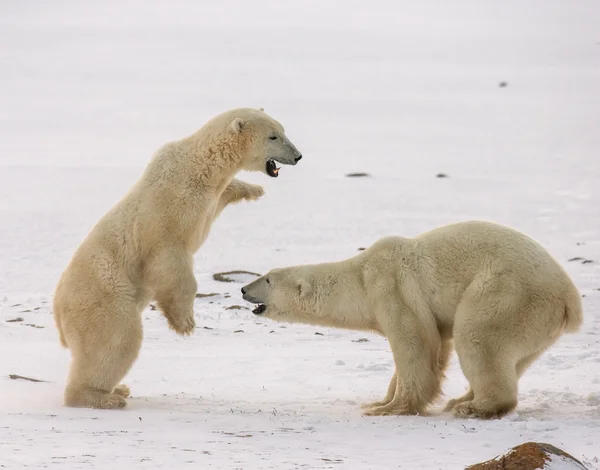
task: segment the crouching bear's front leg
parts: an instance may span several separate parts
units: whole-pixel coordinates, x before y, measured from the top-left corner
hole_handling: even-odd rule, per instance
[[[427,332],[416,317],[402,305],[380,305],[376,317],[385,335],[388,339],[393,354],[396,371],[389,386],[387,395],[382,402],[375,403],[363,413],[368,416],[399,415],[425,415],[427,406],[437,398],[441,389],[441,378],[435,368],[439,346],[439,336],[436,344],[432,344],[432,332]]]
[[[177,249],[164,249],[152,260],[149,271],[149,283],[154,293],[154,298],[157,302],[160,309],[167,320],[171,329],[182,335],[188,335],[192,333],[195,327],[194,312],[193,308],[197,289],[197,282],[192,271],[192,257],[183,250]]]

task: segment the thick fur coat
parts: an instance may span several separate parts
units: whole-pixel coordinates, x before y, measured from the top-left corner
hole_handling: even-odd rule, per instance
[[[390,237],[382,239],[357,256],[340,262],[275,269],[244,287],[242,292],[246,300],[259,304],[254,313],[275,320],[379,332],[389,340],[395,364],[395,371],[384,399],[366,406],[366,415],[423,414],[440,394],[443,375],[454,347],[470,387],[464,396],[450,401],[446,408],[459,417],[495,418],[505,415],[517,406],[518,380],[529,366],[563,334],[577,331],[582,323],[583,315],[579,292],[559,263],[538,243],[516,230],[489,222],[471,221],[441,227],[412,238]]]
[[[126,405],[124,398],[129,395],[129,388],[119,384],[137,358],[142,341],[142,312],[154,299],[173,330],[182,335],[190,335],[195,327],[193,304],[197,290],[197,283],[193,273],[193,255],[205,241],[214,220],[227,205],[243,200],[256,200],[264,194],[261,187],[233,179],[239,170],[260,171],[277,177],[276,161],[286,164],[295,164],[302,156],[285,135],[283,127],[261,110],[244,108],[229,111],[217,116],[191,136],[165,145],[157,151],[143,175],[125,196],[99,221],[79,247],[62,275],[55,291],[53,313],[62,344],[71,350],[72,362],[64,400],[67,406],[102,408],[120,408]]]

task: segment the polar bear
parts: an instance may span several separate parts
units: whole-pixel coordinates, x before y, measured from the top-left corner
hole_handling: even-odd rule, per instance
[[[242,288],[243,299],[258,305],[253,313],[273,320],[379,332],[389,340],[395,364],[395,371],[384,400],[364,406],[367,415],[394,415],[425,414],[427,408],[440,394],[443,374],[454,346],[470,388],[464,396],[450,401],[445,409],[458,417],[499,418],[517,407],[517,382],[529,366],[565,332],[576,332],[582,323],[583,316],[579,292],[567,274],[543,247],[527,236],[511,228],[484,221],[469,221],[444,226],[411,238],[385,237],[355,257],[339,262],[275,269]]]
[[[124,407],[130,390],[124,385],[118,385],[136,360],[142,341],[142,311],[154,299],[173,330],[180,335],[190,335],[195,327],[193,308],[197,285],[193,272],[193,255],[205,241],[212,223],[226,205],[243,200],[256,200],[264,194],[262,187],[233,179],[239,170],[262,171],[277,178],[279,170],[275,162],[294,165],[303,157],[286,136],[283,127],[261,109],[241,108],[225,112],[213,118],[195,133],[181,140],[168,143],[157,151],[141,177],[124,197],[96,224],[77,250],[60,279],[55,291],[53,312],[62,345],[71,349],[72,361],[64,398],[66,406],[111,409]]]

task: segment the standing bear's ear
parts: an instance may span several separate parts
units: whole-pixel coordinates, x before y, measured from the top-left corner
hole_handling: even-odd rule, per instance
[[[241,118],[237,118],[233,120],[230,126],[233,131],[233,132],[237,133],[241,132],[242,128],[244,127],[245,123]]]
[[[264,108],[259,108],[258,107],[259,111],[264,112]]]

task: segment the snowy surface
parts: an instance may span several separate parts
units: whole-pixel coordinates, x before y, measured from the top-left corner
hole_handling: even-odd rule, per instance
[[[239,469],[352,468],[456,469],[497,456],[515,445],[532,440],[552,443],[585,462],[590,469],[600,467],[600,4],[597,0],[421,1],[328,1],[278,2],[270,0],[76,2],[75,0],[2,2],[0,6],[0,432],[0,468],[216,468]],[[566,268],[584,295],[585,323],[581,333],[563,337],[520,381],[520,404],[513,414],[499,421],[458,420],[440,412],[432,417],[362,417],[358,404],[383,397],[394,367],[385,339],[364,333],[271,323],[254,317],[239,295],[240,282],[218,283],[211,274],[238,269],[262,273],[273,267],[347,258],[386,234],[412,235],[442,224],[480,217],[510,225],[538,239]],[[134,395],[125,411],[74,410],[61,406],[70,355],[59,345],[51,314],[51,295],[61,271],[91,226],[136,180],[153,151],[164,142],[190,134],[214,114],[236,106],[263,107],[281,122],[305,157],[296,168],[285,167],[276,181],[256,173],[240,177],[263,184],[267,193],[261,201],[226,209],[195,259],[200,292],[219,294],[197,300],[197,332],[187,340],[175,336],[157,311],[145,311],[145,341],[139,359],[126,380]],[[444,388],[446,399],[462,393],[467,384],[454,357]],[[39,383],[8,379],[12,373],[48,381]],[[346,172],[370,172],[371,178],[344,178]]]

